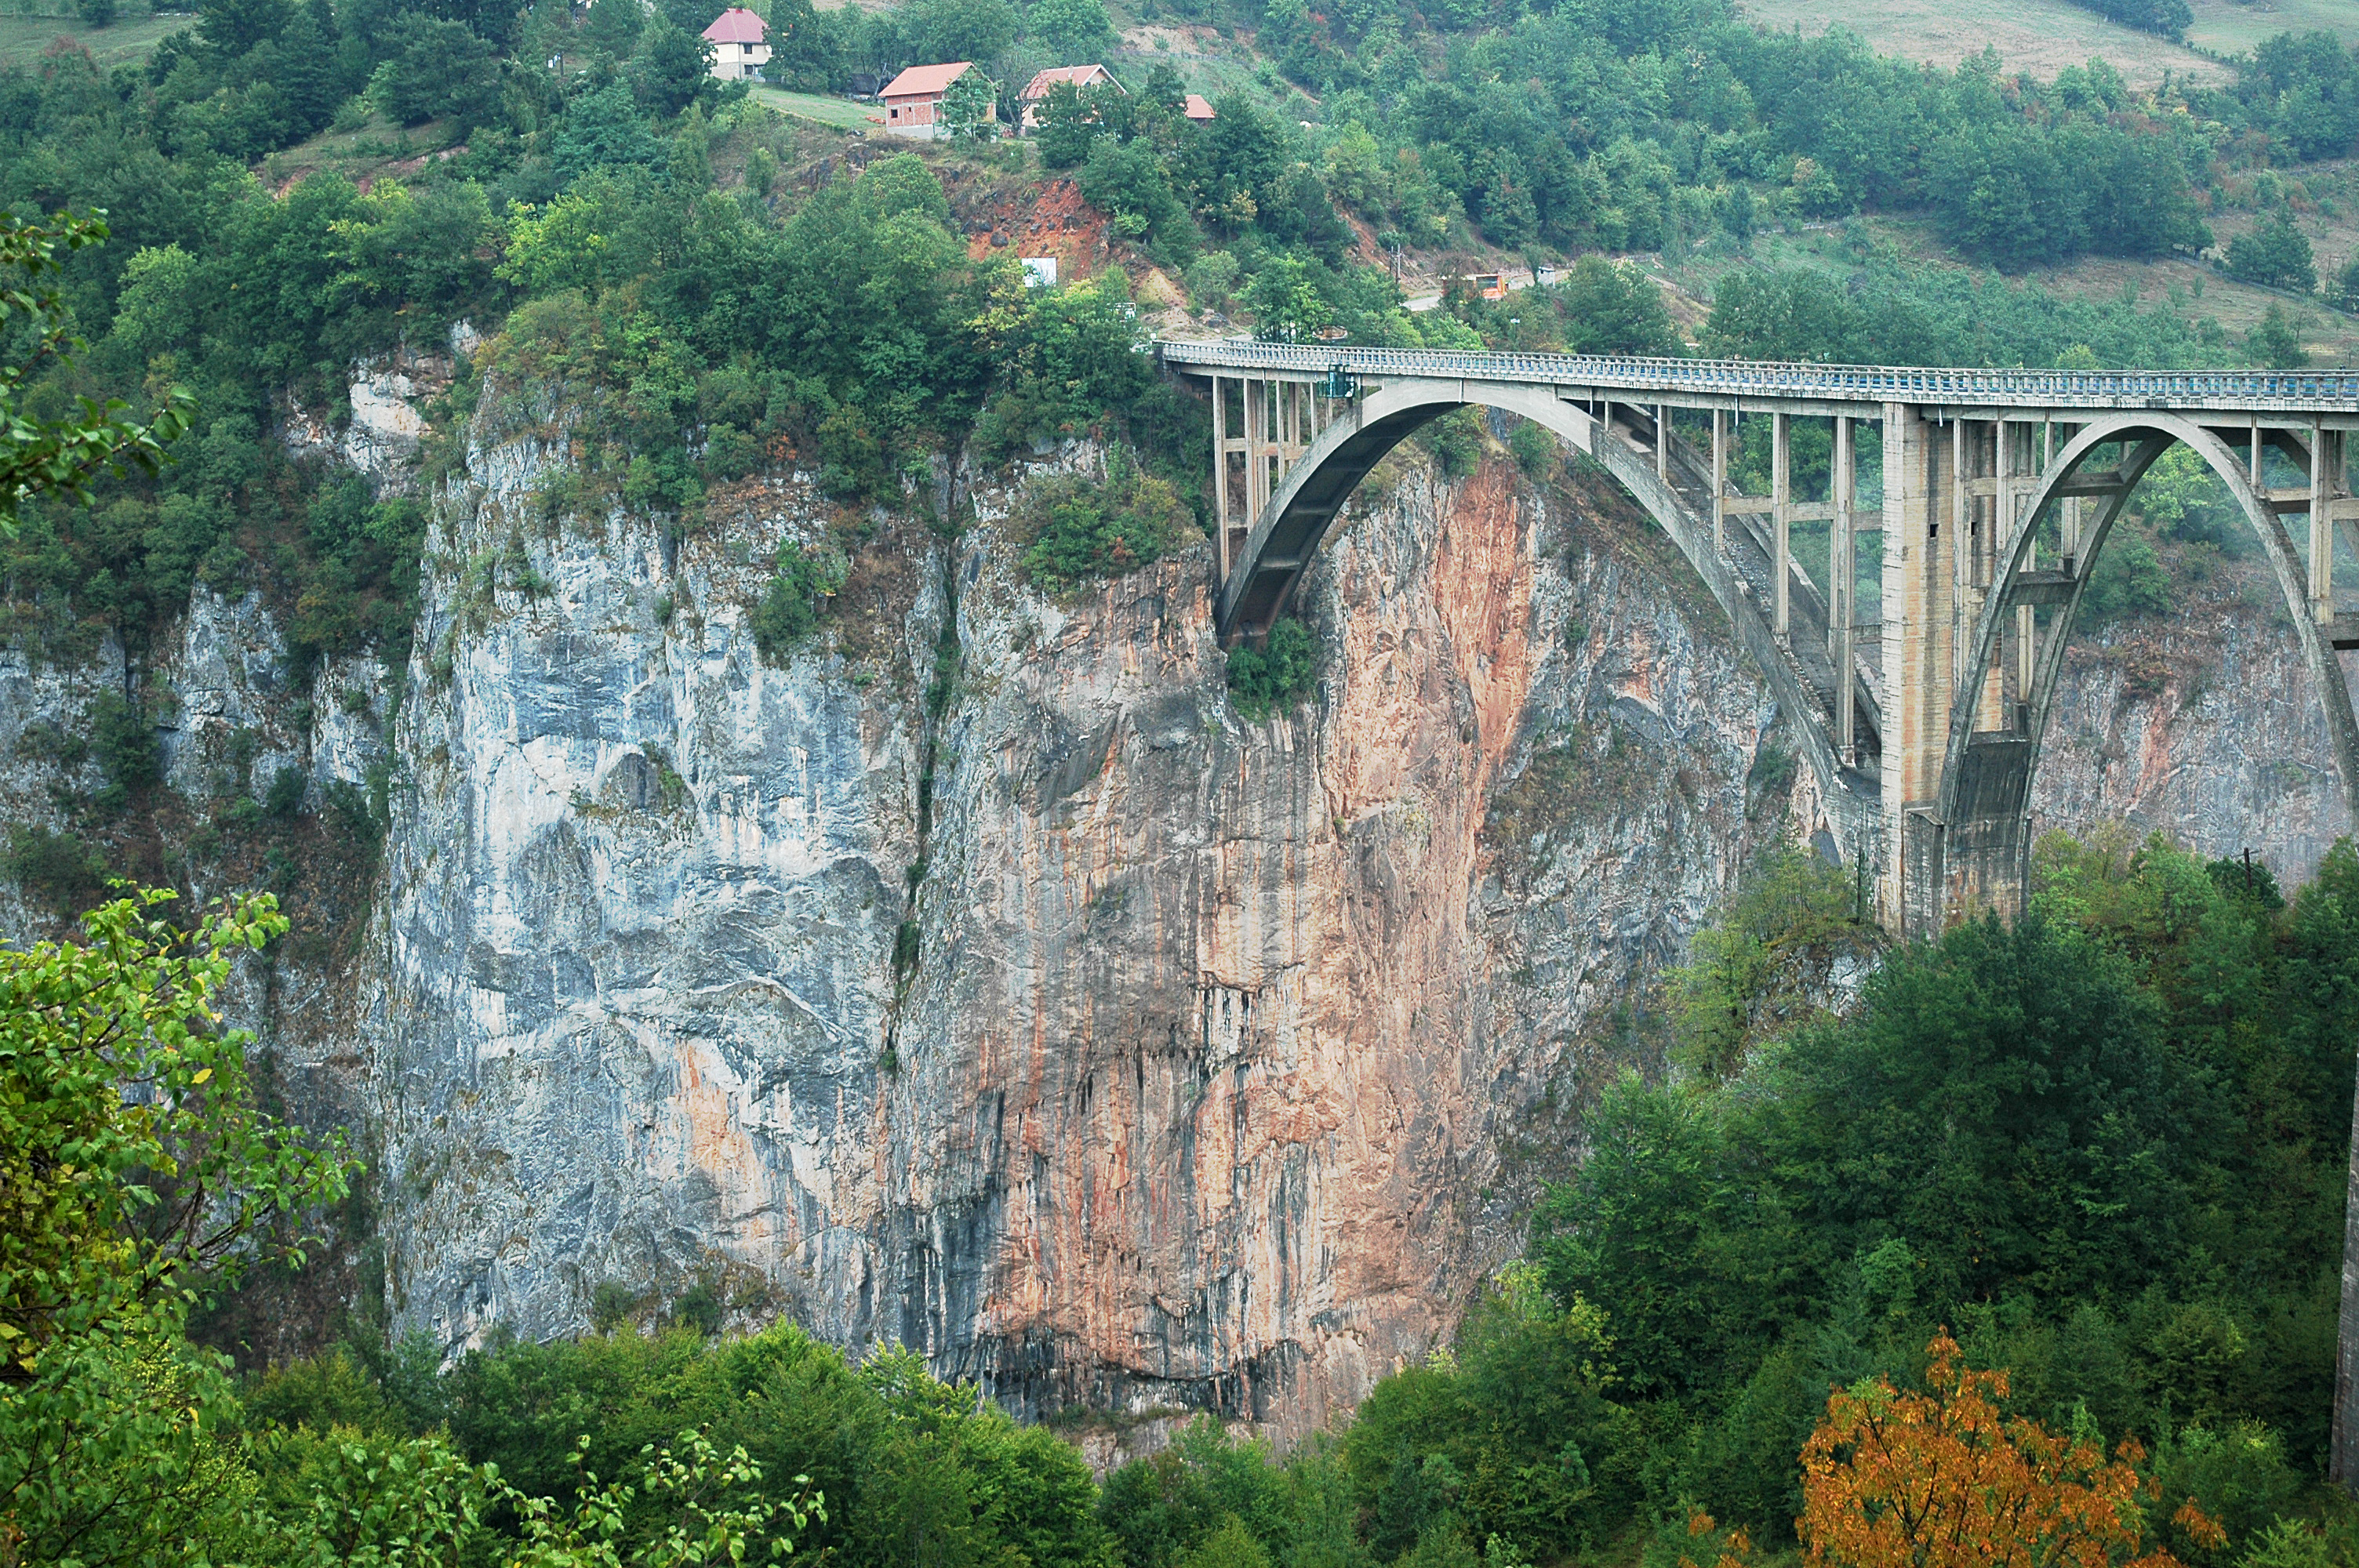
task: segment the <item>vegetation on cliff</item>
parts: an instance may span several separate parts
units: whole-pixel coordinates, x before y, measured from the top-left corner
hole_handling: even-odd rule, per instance
[[[283,928],[266,903],[231,907],[189,942],[125,900],[91,915],[83,945],[0,955],[12,1221],[0,1248],[0,1319],[12,1357],[0,1387],[0,1561],[236,1561],[294,1551],[339,1561],[539,1562],[669,1562],[670,1531],[872,1563],[1039,1564],[1043,1568],[1466,1568],[1807,1552],[1845,1568],[1944,1561],[1956,1544],[1895,1539],[1877,1499],[1897,1487],[2011,1496],[2007,1541],[2040,1560],[2327,1568],[2352,1561],[2359,1519],[2319,1484],[2332,1400],[2343,1179],[2359,1005],[2359,854],[2343,842],[2288,904],[2265,873],[2116,835],[2042,843],[2034,910],[2011,927],[1986,919],[1889,956],[1843,1006],[1847,886],[1800,858],[1749,885],[1674,991],[1687,1070],[1666,1081],[1625,1077],[1586,1116],[1590,1157],[1534,1216],[1530,1253],[1472,1306],[1453,1347],[1383,1380],[1351,1418],[1281,1459],[1205,1422],[1095,1486],[1073,1449],[887,1348],[855,1365],[784,1325],[744,1340],[714,1337],[723,1303],[699,1286],[651,1333],[620,1322],[571,1344],[494,1344],[441,1369],[425,1342],[373,1339],[234,1384],[182,1325],[255,1238],[283,1248],[345,1178],[333,1147],[315,1152],[253,1112],[239,1035],[215,1030],[206,1005],[235,950]]]

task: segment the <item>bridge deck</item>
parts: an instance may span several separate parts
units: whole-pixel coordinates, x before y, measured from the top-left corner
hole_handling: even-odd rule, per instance
[[[1756,399],[1853,405],[1886,403],[2065,412],[2164,408],[2182,412],[2212,409],[2359,420],[2359,369],[2279,371],[2125,371],[1992,370],[1357,348],[1216,341],[1159,340],[1157,346],[1166,364],[1210,373],[1228,370],[1318,377],[1338,367],[1355,376],[1476,379],[1636,395],[1635,400],[1706,406]]]

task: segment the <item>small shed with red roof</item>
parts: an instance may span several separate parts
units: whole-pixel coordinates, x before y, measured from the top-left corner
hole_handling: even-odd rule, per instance
[[[1103,64],[1049,68],[1038,71],[1019,95],[1021,108],[1021,128],[1025,131],[1035,129],[1038,124],[1037,105],[1046,98],[1051,88],[1061,82],[1071,82],[1078,91],[1103,85],[1113,87],[1118,93],[1127,92]]]
[[[932,140],[947,133],[940,107],[952,83],[974,67],[971,61],[908,67],[886,85],[878,96],[887,108],[886,127],[888,134]]]
[[[1215,117],[1215,112],[1208,101],[1200,94],[1191,92],[1185,95],[1183,113],[1187,119],[1201,123],[1212,121]]]
[[[733,6],[723,12],[701,35],[712,47],[711,76],[723,80],[762,80],[763,70],[772,57],[766,21],[756,12],[742,6]]]

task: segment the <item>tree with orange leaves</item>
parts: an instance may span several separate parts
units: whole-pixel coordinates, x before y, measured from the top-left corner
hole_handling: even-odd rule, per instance
[[[2160,1498],[2159,1484],[2141,1478],[2136,1467],[2146,1453],[2135,1439],[2125,1439],[2110,1463],[2097,1444],[2058,1437],[2033,1421],[2002,1414],[2008,1373],[1962,1368],[1960,1347],[1943,1329],[1930,1346],[1929,1393],[1899,1393],[1886,1381],[1831,1394],[1826,1416],[1802,1449],[1805,1503],[1796,1527],[1811,1563],[1843,1568],[2181,1568],[2178,1559],[2159,1544],[2146,1552],[2147,1500]],[[2198,1510],[2190,1498],[2172,1519],[2207,1548],[2225,1540],[2223,1529]]]

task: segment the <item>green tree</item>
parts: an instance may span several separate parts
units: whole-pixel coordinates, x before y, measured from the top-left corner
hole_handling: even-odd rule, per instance
[[[412,12],[397,22],[388,36],[394,51],[377,76],[377,92],[386,114],[409,126],[445,117],[459,122],[462,133],[487,121],[498,110],[500,67],[491,47],[462,24]]]
[[[1256,336],[1267,341],[1292,343],[1312,337],[1334,321],[1334,313],[1305,262],[1292,255],[1271,256],[1258,270],[1238,301],[1255,321]]]
[[[712,59],[712,45],[696,33],[674,25],[660,12],[651,18],[639,38],[630,71],[633,91],[642,108],[663,119],[676,115],[701,98],[712,96],[717,86],[710,74]]]
[[[2244,280],[2307,294],[2318,287],[2311,245],[2288,213],[2281,211],[2267,221],[2230,240],[2225,253],[2229,274]]]
[[[1084,91],[1068,81],[1054,82],[1044,96],[1033,106],[1034,132],[1045,166],[1054,168],[1071,168],[1086,162],[1094,141],[1101,136],[1119,136],[1124,123],[1130,118],[1128,101],[1119,89],[1100,82]]]
[[[1011,0],[914,0],[901,10],[900,22],[915,59],[921,62],[973,61],[980,70],[1006,51],[1020,33],[1020,16]]]
[[[2338,308],[2348,313],[2359,314],[2359,252],[2355,252],[2336,275],[2327,289],[2328,300]]]
[[[960,139],[986,142],[997,134],[996,114],[997,88],[979,66],[962,71],[944,92],[940,107],[942,123],[951,136]]]
[[[625,84],[618,79],[573,101],[558,130],[550,160],[559,176],[570,180],[603,168],[654,164],[663,157],[663,145],[649,131],[647,118]]]
[[[1618,1369],[1632,1388],[1643,1393],[1714,1386],[1770,1307],[1752,1274],[1754,1266],[1732,1235],[1727,1215],[1745,1206],[1744,1194],[1732,1183],[1723,1134],[1714,1100],[1647,1084],[1629,1075],[1608,1087],[1584,1123],[1591,1148],[1577,1177],[1547,1199],[1534,1216],[1532,1252],[1549,1291],[1563,1306],[1583,1299],[1597,1302],[1611,1314]]]
[[[1150,144],[1141,139],[1125,143],[1111,135],[1092,138],[1077,183],[1085,199],[1111,214],[1115,230],[1128,238],[1143,240],[1158,252],[1182,259],[1192,247],[1187,210],[1174,191],[1169,164]]]
[[[1116,448],[1103,481],[1047,480],[1035,485],[1026,498],[1016,524],[1024,542],[1023,565],[1031,579],[1050,594],[1068,595],[1091,580],[1121,576],[1154,562],[1177,546],[1189,531],[1190,515],[1169,482],[1142,472],[1136,462]]]
[[[647,11],[641,0],[592,0],[582,28],[583,40],[593,49],[617,61],[629,58],[647,22]]]
[[[1552,298],[1564,323],[1568,350],[1579,353],[1625,355],[1672,355],[1680,351],[1680,339],[1658,286],[1636,266],[1593,254],[1581,257],[1565,274]]]
[[[277,38],[290,20],[294,8],[288,0],[202,0],[198,8],[197,35],[220,59],[234,59],[243,57],[258,45]]]
[[[1275,622],[1260,647],[1243,645],[1230,651],[1226,663],[1226,679],[1238,708],[1256,719],[1297,705],[1312,694],[1319,672],[1319,649],[1308,628],[1292,617],[1285,617]]]
[[[1838,982],[1870,961],[1881,945],[1849,873],[1804,850],[1785,844],[1767,850],[1747,872],[1738,891],[1695,936],[1688,961],[1669,978],[1679,1006],[1679,1043],[1683,1062],[1707,1076],[1723,1076],[1740,1070],[1751,1047],[1821,1014],[1834,999]]]
[[[1103,0],[1033,0],[1022,21],[1026,36],[1066,64],[1092,63],[1115,45],[1116,37]]]
[[[2273,301],[2247,337],[2246,343],[2247,353],[2254,362],[2271,368],[2291,369],[2302,367],[2306,360],[2292,318],[2280,304]]]
[[[1260,1443],[1233,1441],[1208,1413],[1194,1420],[1160,1454],[1123,1465],[1106,1478],[1100,1509],[1129,1568],[1174,1568],[1235,1525],[1245,1538],[1230,1532],[1223,1549],[1238,1554],[1284,1541],[1287,1522],[1283,1481]]]
[[[2066,166],[2051,138],[2017,118],[1983,123],[1953,132],[1934,147],[1929,158],[1928,177],[1937,219],[1946,238],[1971,255],[2010,271],[2079,254],[2087,243],[2082,186]]]

